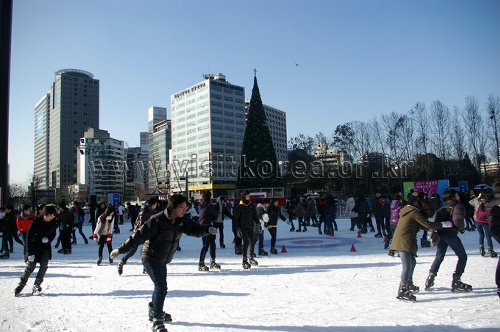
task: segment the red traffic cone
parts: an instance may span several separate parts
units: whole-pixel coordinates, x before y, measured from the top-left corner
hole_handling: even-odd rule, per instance
[[[330,234],[329,235],[333,237],[334,235],[334,231],[332,230],[330,230]]]
[[[388,238],[389,237],[385,236],[384,237],[383,243],[387,243],[388,242]]]
[[[236,238],[234,236],[232,243],[235,244],[236,242]]]
[[[362,236],[361,237],[361,232],[358,231],[358,233],[357,238],[361,238]]]
[[[357,251],[353,243],[350,250],[350,252],[356,252]]]
[[[285,248],[285,244],[284,246],[283,244],[281,252],[284,253],[288,252],[287,251],[286,246]]]

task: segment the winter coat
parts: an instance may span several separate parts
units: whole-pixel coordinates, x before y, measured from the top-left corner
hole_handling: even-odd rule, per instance
[[[390,223],[391,227],[396,227],[400,218],[400,211],[403,207],[403,203],[398,200],[394,200],[391,202],[390,209]]]
[[[171,210],[166,210],[154,215],[149,219],[129,237],[121,244],[117,248],[120,254],[128,252],[135,247],[143,244],[141,252],[141,257],[143,262],[152,262],[156,263],[167,264],[171,262],[178,247],[179,241],[183,233],[191,236],[200,237],[211,234],[208,231],[210,225],[202,225],[191,221],[187,215],[173,220],[165,214],[171,215]]]
[[[267,212],[269,216],[268,228],[278,227],[277,226],[277,222],[279,217],[282,221],[286,221],[286,219],[281,212],[280,208],[273,205],[269,205]]]
[[[111,220],[107,220],[105,215],[104,213],[98,218],[94,232],[94,234],[95,234],[99,237],[103,235],[111,235],[112,237],[113,231],[115,217],[115,214],[112,215],[112,219]]]
[[[442,229],[442,224],[439,222],[429,222],[427,218],[415,206],[407,205],[401,209],[399,222],[395,230],[390,248],[392,250],[409,252],[416,256],[418,248],[416,237],[417,234],[420,229]]]
[[[358,213],[353,211],[352,211],[356,203],[354,197],[349,197],[346,202],[346,210],[348,213],[348,217],[350,218],[354,218],[358,217]]]
[[[305,212],[303,208],[302,204],[299,200],[295,209],[295,213],[297,218],[302,218],[303,216],[304,218]]]
[[[324,216],[328,212],[327,209],[327,202],[326,198],[319,198],[317,202],[317,210],[319,214]]]
[[[27,256],[34,255],[35,257],[35,262],[40,262],[42,255],[45,251],[49,251],[49,261],[52,257],[51,252],[51,243],[56,235],[57,224],[55,218],[48,222],[45,222],[42,216],[39,216],[34,219],[27,233]],[[48,242],[43,244],[42,238],[47,238]]]
[[[218,212],[217,208],[211,203],[210,202],[202,201],[199,205],[199,223],[202,224],[208,225],[212,225],[215,220],[216,222],[219,213]]]
[[[486,206],[488,202],[487,200],[481,199],[478,204],[475,210],[474,215],[474,220],[479,223],[488,224],[488,220],[486,210]]]
[[[27,216],[22,213],[21,216],[16,219],[17,230],[20,232],[25,233],[27,233],[31,225],[35,218],[35,214],[31,214]],[[16,231],[15,228],[12,230]]]
[[[495,193],[493,199],[487,204],[486,209],[489,227],[489,231],[491,236],[496,236],[500,237],[500,193]]]
[[[306,210],[309,216],[316,216],[318,213],[315,202],[313,199],[309,198],[307,201],[307,210]]]
[[[17,230],[15,214],[12,210],[10,213],[6,213],[3,219],[3,230],[5,238],[10,238]]]
[[[60,226],[60,230],[65,230],[72,229],[74,226],[73,217],[72,213],[68,210],[63,210],[59,215]]]
[[[381,217],[384,215],[383,206],[379,203],[379,199],[383,197],[378,197],[374,196],[376,197],[371,201],[372,205],[372,211],[374,216]]]
[[[233,224],[234,228],[239,229],[254,229],[254,224],[259,223],[259,219],[255,208],[252,204],[251,201],[241,200],[239,204],[234,208],[233,219]]]
[[[434,217],[434,221],[438,222],[447,221],[452,221],[454,225],[450,228],[446,228],[439,231],[438,234],[440,235],[443,233],[457,233],[465,229],[465,217],[466,211],[464,206],[460,202],[455,199],[451,199],[446,201],[444,205],[435,213]]]
[[[146,203],[140,210],[135,223],[134,229],[136,229],[144,224],[152,215],[156,213],[156,212],[150,205]]]
[[[80,224],[84,223],[85,217],[85,213],[82,208],[78,207],[80,208],[74,208],[70,210],[72,214],[74,224]]]

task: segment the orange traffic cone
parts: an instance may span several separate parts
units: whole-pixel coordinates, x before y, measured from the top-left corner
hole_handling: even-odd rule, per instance
[[[286,246],[285,248],[285,244],[284,246],[283,244],[281,252],[284,253],[288,252],[287,251]]]
[[[358,233],[357,238],[361,238],[362,236],[361,237],[361,232],[358,231]]]
[[[334,231],[332,230],[330,230],[330,236],[334,237],[332,236],[334,236]]]
[[[350,250],[350,252],[356,252],[357,251],[353,243]]]

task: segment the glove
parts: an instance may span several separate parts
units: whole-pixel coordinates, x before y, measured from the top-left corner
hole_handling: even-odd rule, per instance
[[[111,243],[112,237],[112,235],[110,234],[107,235],[107,241],[106,239],[107,243]]]
[[[443,228],[449,228],[453,227],[453,222],[449,221],[443,221],[445,222],[441,222]]]
[[[35,255],[29,255],[28,258],[29,263],[30,262],[34,262],[35,258]]]
[[[93,240],[96,242],[98,242],[98,238],[97,234],[93,234]]]
[[[119,250],[117,249],[113,249],[115,250],[112,250],[109,256],[112,259],[118,256],[119,254]]]
[[[41,239],[42,243],[48,243],[49,241],[50,240],[46,237],[44,237]]]
[[[217,233],[217,228],[213,227],[209,227],[208,230],[211,235],[216,235]]]
[[[243,235],[241,229],[237,229],[237,235],[239,238],[243,238]]]

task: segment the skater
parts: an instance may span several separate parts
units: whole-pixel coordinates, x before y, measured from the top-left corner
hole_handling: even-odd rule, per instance
[[[390,209],[390,220],[391,238],[386,242],[386,246],[383,248],[385,249],[389,248],[392,241],[393,235],[394,233],[400,218],[399,212],[403,207],[403,199],[401,195],[400,194],[396,194],[391,202]],[[395,250],[390,249],[388,253],[389,256],[393,256],[393,258],[395,254]]]
[[[167,331],[163,322],[172,320],[171,316],[163,311],[164,302],[167,292],[167,264],[171,262],[176,251],[180,239],[183,233],[192,236],[198,237],[217,234],[217,229],[208,225],[203,225],[192,222],[185,214],[187,207],[187,200],[183,195],[175,194],[168,198],[167,208],[162,212],[154,215],[142,226],[134,230],[133,234],[109,254],[111,259],[121,254],[128,252],[133,248],[143,244],[141,255],[143,264],[154,285],[154,289],[151,302],[149,302],[148,309],[149,320],[153,322],[153,331]]]
[[[12,249],[13,242],[9,250],[9,245],[12,241],[14,232],[17,232],[16,219],[14,212],[14,208],[13,205],[9,204],[4,209],[5,214],[2,220],[3,226],[2,224],[3,229],[2,244],[1,251],[2,249],[3,253],[0,257],[2,259],[6,259],[10,258],[10,254],[13,250]],[[23,242],[26,243],[26,241]]]
[[[130,231],[134,231],[134,229],[138,215],[139,210],[133,205],[129,202],[127,202],[128,219],[129,218],[131,223],[131,227]]]
[[[146,202],[139,213],[136,219],[136,224],[134,225],[134,229],[140,228],[150,217],[156,213],[156,209],[158,205],[158,199],[154,197],[150,197]],[[128,259],[132,257],[136,253],[138,246],[135,246],[128,252],[124,255],[118,264],[117,267],[118,274],[121,276],[123,272],[123,266],[127,263]],[[143,272],[145,274],[147,273],[144,269]]]
[[[32,223],[36,216],[32,213],[30,205],[24,205],[22,214],[16,219],[17,231],[21,232],[22,242],[20,240],[18,236],[16,231],[13,232],[13,236],[16,240],[16,242],[23,244],[23,257],[26,257],[26,244],[27,232]],[[12,250],[12,243],[11,248]]]
[[[202,237],[202,248],[200,252],[198,271],[205,272],[211,270],[220,270],[220,265],[216,261],[216,243],[215,245],[216,235],[209,235]],[[199,224],[210,226],[214,226],[214,221],[217,220],[219,213],[217,208],[211,202],[211,198],[212,196],[210,191],[205,191],[202,195],[202,200],[199,206]],[[210,251],[210,268],[205,265],[205,257],[209,249]],[[220,228],[218,226],[214,228]]]
[[[26,284],[37,263],[40,264],[32,290],[32,295],[38,295],[42,290],[41,285],[48,267],[48,261],[52,259],[51,252],[51,243],[56,235],[56,230],[57,226],[55,218],[56,209],[52,206],[46,206],[43,210],[42,215],[35,218],[28,231],[27,238],[27,265],[25,270],[21,277],[18,285],[14,291],[14,296],[19,296]]]
[[[496,240],[500,246],[500,182],[495,182],[492,187],[493,193],[493,199],[487,204],[486,209],[488,221],[489,228],[489,232],[492,238]],[[497,294],[500,299],[500,260],[498,260],[495,275],[495,281],[497,288]]]
[[[301,198],[297,198],[297,203],[295,209],[295,214],[298,220],[298,230],[297,228],[296,232],[305,232],[307,231],[306,222],[304,221],[305,211],[303,206],[303,202],[299,199]],[[269,205],[269,200],[267,202]],[[303,229],[302,231],[302,227],[303,225]]]
[[[416,264],[416,259],[418,247],[416,241],[416,236],[420,228],[431,229],[441,229],[444,227],[452,227],[451,221],[445,221],[441,223],[437,222],[432,223],[428,221],[430,211],[424,200],[423,195],[413,198],[411,203],[402,208],[400,212],[400,218],[398,222],[398,227],[396,228],[391,246],[391,250],[399,250],[402,264],[402,270],[400,283],[397,298],[402,300],[415,301],[416,299],[412,293],[419,291],[419,287],[413,284],[413,274]]]
[[[106,210],[97,220],[96,227],[94,231],[93,237],[94,241],[98,243],[98,256],[97,265],[101,264],[103,257],[103,249],[105,244],[107,245],[108,253],[111,253],[112,249],[112,240],[115,218],[115,212],[114,207],[110,206]],[[113,259],[110,256],[109,261],[110,265],[113,263]]]
[[[76,229],[78,229],[79,233],[82,237],[86,245],[88,242],[86,235],[83,232],[82,227],[85,220],[85,213],[81,207],[80,206],[79,202],[75,201],[73,204],[73,207],[71,211],[73,218],[74,227],[73,227],[72,231],[72,235],[73,239],[72,244],[77,244],[76,235]]]
[[[267,213],[269,218],[267,229],[271,236],[271,245],[270,254],[277,254],[278,252],[276,248],[275,249],[277,237],[277,226],[278,218],[285,222],[286,222],[286,218],[281,214],[279,207],[279,201],[276,199],[272,199],[267,209]]]
[[[338,230],[336,219],[337,209],[334,196],[330,193],[328,193],[326,197],[327,203],[325,209],[326,214],[325,217],[326,232],[324,233],[327,235],[333,235],[333,232]]]
[[[372,212],[376,222],[377,232],[374,236],[377,237],[381,237],[386,236],[384,219],[383,202],[385,202],[385,199],[381,196],[381,192],[377,191],[374,198],[371,203],[372,207]]]
[[[286,207],[285,205],[286,211],[287,212],[283,212],[283,214],[288,213],[288,215],[289,221],[286,223],[290,225],[291,225],[290,232],[294,232],[295,231],[295,227],[293,221],[293,220],[295,217],[295,199],[292,198],[292,199],[286,201]]]
[[[218,229],[219,239],[220,248],[225,248],[224,237],[224,220],[228,220],[226,219],[232,220],[232,216],[228,208],[227,207],[227,202],[225,197],[221,196],[217,198],[216,210],[218,211],[218,215],[216,220],[214,221],[213,226],[217,228]]]
[[[355,199],[353,194],[350,194],[346,202],[346,210],[350,219],[351,223],[350,227],[350,231],[354,231],[355,229],[353,228],[357,227],[359,232],[361,229],[358,223],[358,213],[357,213],[353,211],[355,204],[356,204]]]
[[[320,235],[327,232],[326,227],[327,227],[326,222],[327,206],[327,202],[326,198],[324,194],[321,194],[317,201],[317,211],[319,215],[318,228],[318,232]],[[321,230],[321,226],[323,223],[323,233]]]
[[[71,233],[74,226],[72,213],[67,209],[66,203],[63,202],[58,205],[59,211],[59,219],[60,223],[59,228],[59,238],[57,242],[60,240],[62,249],[58,250],[58,253],[67,254],[71,254],[72,252]]]
[[[453,227],[444,229],[437,232],[441,240],[437,243],[436,255],[430,269],[428,277],[425,284],[426,291],[433,286],[435,278],[444,259],[448,247],[450,247],[458,257],[458,259],[453,276],[451,287],[451,292],[467,292],[472,291],[472,286],[462,282],[461,277],[465,270],[467,259],[467,255],[463,245],[458,235],[458,232],[464,233],[465,229],[465,222],[464,217],[466,212],[464,206],[459,202],[460,196],[456,190],[449,188],[444,191],[442,197],[445,203],[434,215],[434,221],[438,222],[451,220],[453,223]]]
[[[488,253],[489,256],[493,258],[497,257],[497,253],[493,250],[493,246],[491,238],[489,231],[488,221],[486,209],[486,205],[488,204],[490,196],[487,192],[481,192],[478,197],[475,197],[469,201],[470,205],[474,206],[475,210],[474,217],[479,237],[479,251],[481,256],[485,257],[484,238],[486,237]]]
[[[369,215],[371,212],[366,198],[364,194],[359,194],[354,207],[352,211],[357,213],[358,215],[358,228],[362,229],[361,230],[361,233],[366,234],[367,232],[368,223]]]
[[[257,213],[260,223],[260,227],[254,226],[254,240],[256,244],[258,241],[258,256],[268,256],[268,252],[264,248],[264,228],[267,228],[267,224],[269,220],[267,213],[267,208],[269,207],[270,199],[266,198],[257,204],[256,209]]]
[[[250,200],[250,191],[243,191],[241,194],[241,201],[234,209],[233,219],[236,229],[237,235],[243,242],[242,256],[243,254],[242,265],[243,269],[250,269],[251,264],[256,262],[253,256],[250,257],[250,264],[247,258],[247,253],[250,249],[250,254],[254,253],[254,224],[260,224],[255,207]]]

